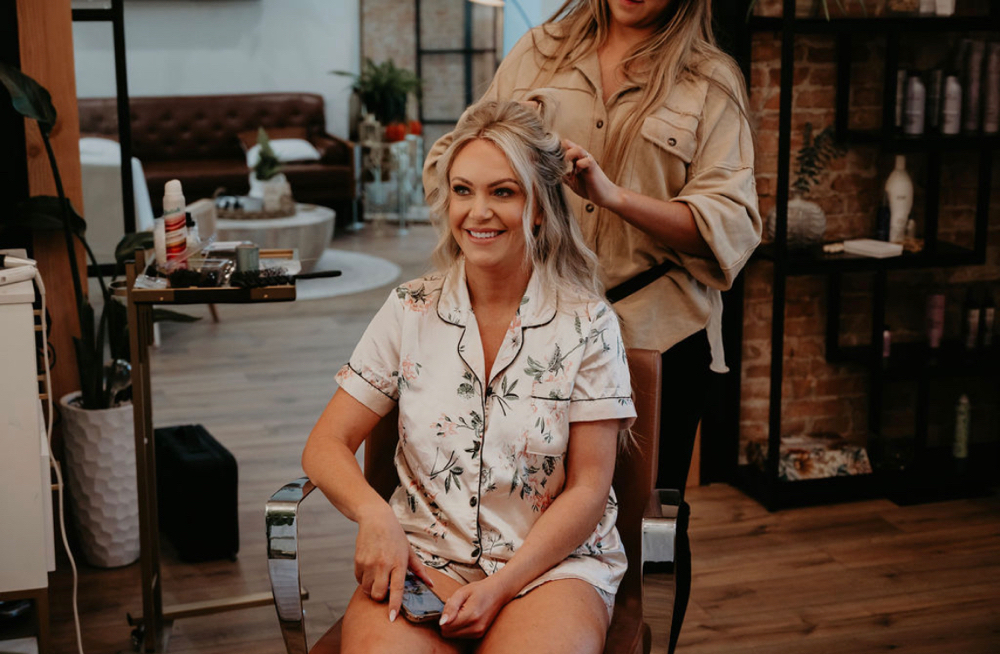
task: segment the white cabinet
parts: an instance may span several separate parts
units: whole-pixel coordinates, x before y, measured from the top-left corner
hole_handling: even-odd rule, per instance
[[[36,364],[35,324],[32,304],[34,297],[33,282],[25,281],[0,287],[0,593],[11,594],[20,591],[44,589],[48,586],[48,572],[55,569],[53,538],[52,501],[48,449],[39,399]]]

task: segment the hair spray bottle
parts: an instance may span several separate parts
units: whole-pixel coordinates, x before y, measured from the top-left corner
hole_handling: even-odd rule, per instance
[[[163,217],[165,228],[166,256],[168,262],[182,257],[187,249],[185,201],[180,180],[175,179],[166,182],[163,200]]]

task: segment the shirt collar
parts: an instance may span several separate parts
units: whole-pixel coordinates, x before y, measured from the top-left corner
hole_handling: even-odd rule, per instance
[[[603,92],[600,63],[596,48],[592,39],[585,44],[586,52],[576,60],[573,65],[586,79],[593,89],[594,93],[600,97]],[[627,92],[640,88],[637,82],[627,81],[625,85],[610,97],[608,103],[608,107],[619,97]]]
[[[468,317],[472,312],[471,302],[466,281],[465,261],[463,257],[446,275],[437,304],[437,312],[440,318],[446,322],[465,328],[469,321]],[[534,327],[546,324],[552,320],[555,314],[557,305],[557,294],[555,290],[547,288],[541,281],[537,271],[533,271],[517,313],[521,327]]]

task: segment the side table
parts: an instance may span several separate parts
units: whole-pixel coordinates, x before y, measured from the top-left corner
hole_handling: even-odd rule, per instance
[[[153,313],[154,305],[243,303],[294,301],[296,296],[296,286],[289,285],[250,289],[230,288],[134,289],[136,278],[146,265],[144,254],[140,249],[135,254],[136,260],[127,265],[125,286],[114,288],[115,295],[126,297],[132,367],[132,378],[135,442],[139,511],[142,616],[128,618],[129,622],[136,630],[133,635],[139,652],[166,652],[172,623],[176,619],[272,604],[274,596],[269,592],[163,607],[162,595],[155,450],[155,434],[153,429],[149,345],[152,341]],[[261,258],[292,256],[290,251],[261,250]]]

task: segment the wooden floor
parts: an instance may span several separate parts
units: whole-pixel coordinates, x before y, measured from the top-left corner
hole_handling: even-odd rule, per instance
[[[770,513],[731,487],[716,485],[691,490],[694,587],[679,649],[684,652],[798,654],[839,652],[1000,653],[1000,497],[899,508],[886,500]],[[309,430],[334,390],[334,376],[390,288],[345,297],[290,304],[218,307],[222,322],[162,326],[163,342],[153,361],[154,422],[157,426],[202,422],[239,460],[241,549],[239,561],[189,565],[173,562],[167,545],[163,584],[165,605],[267,590],[262,513],[266,498],[283,483],[300,476],[299,456]],[[355,529],[318,494],[306,503],[303,527],[303,575],[311,595],[307,608],[310,643],[340,616],[353,586],[351,559]],[[79,599],[85,651],[89,654],[130,651],[126,613],[140,613],[138,564],[119,569],[100,570],[82,566]],[[273,608],[265,607],[176,621],[169,650],[177,654],[274,653],[284,652]],[[336,239],[335,247],[363,251],[395,260],[409,278],[423,271],[435,238],[429,226],[415,226],[406,236],[369,227],[363,235]],[[75,651],[68,566],[64,557],[51,580],[55,652]],[[651,589],[646,614],[654,629],[654,651],[663,652],[670,593],[663,583]],[[208,316],[203,307],[191,311]]]

